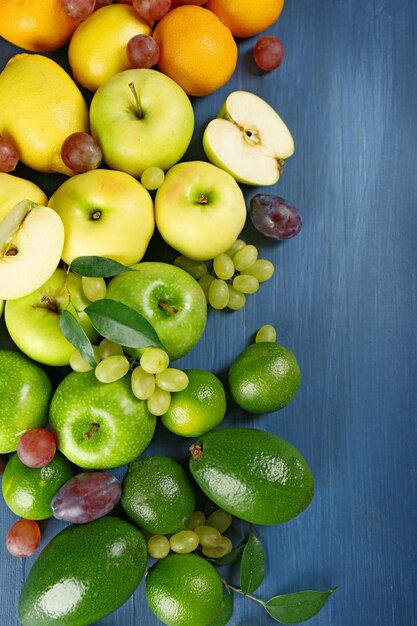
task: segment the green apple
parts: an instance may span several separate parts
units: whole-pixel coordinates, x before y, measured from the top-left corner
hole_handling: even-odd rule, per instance
[[[0,172],[0,222],[14,206],[23,200],[28,199],[35,203],[42,205],[47,205],[48,199],[44,192],[38,186],[32,182],[7,173]]]
[[[90,303],[83,294],[81,277],[71,272],[67,272],[59,267],[41,287],[25,297],[14,300],[7,300],[5,308],[5,322],[11,338],[21,351],[34,360],[47,365],[58,366],[68,365],[70,357],[76,348],[62,335],[59,324],[62,310],[68,310],[78,320],[91,340],[96,341],[97,334],[83,309]]]
[[[278,182],[285,160],[294,153],[294,144],[293,139],[287,127],[278,114],[268,103],[256,95],[245,91],[235,91],[228,96],[216,119],[209,122],[203,136],[203,146],[207,156],[211,162],[229,172],[237,181],[252,185],[272,185]]]
[[[102,383],[97,379],[93,370],[85,373],[72,372],[62,381],[54,393],[50,408],[50,427],[57,437],[59,450],[71,461],[84,469],[103,469],[116,467],[130,462],[143,452],[153,438],[157,419],[149,413],[145,401],[138,400],[131,391],[130,372],[116,382]]]
[[[0,223],[0,299],[13,299],[25,296],[41,286],[51,275],[59,264],[64,243],[64,228],[60,217],[51,209],[28,200],[22,200],[7,213]]]
[[[127,265],[135,264],[143,257],[154,230],[154,214],[152,198],[147,190],[134,178],[127,173],[100,169],[80,174],[66,180],[50,198],[49,204],[60,216],[64,225],[65,239],[62,258],[65,263],[70,264],[77,256],[94,255],[109,257]]]
[[[201,337],[205,329],[207,313],[207,305],[204,293],[197,281],[181,268],[169,264],[158,262],[144,262],[133,266],[136,271],[127,272],[119,275],[112,279],[107,290],[107,297],[121,302],[133,308],[146,318],[153,327],[172,360],[182,357],[194,347]],[[135,356],[140,356],[141,350],[127,349],[129,353]]]
[[[154,166],[167,170],[181,159],[190,143],[194,127],[194,115],[192,106],[188,97],[181,87],[170,78],[160,72],[150,69],[131,69],[116,74],[99,87],[92,100],[90,108],[90,120],[91,132],[101,146],[104,160],[110,168],[123,171],[139,178],[145,169]]]
[[[232,176],[223,170],[209,163],[201,161],[179,163],[169,170],[162,185],[157,192],[155,200],[155,217],[158,230],[166,242],[185,256],[195,260],[208,260],[227,250],[234,242],[244,226],[247,214],[245,201],[242,191]]]
[[[38,366],[21,353],[9,350],[0,350],[0,454],[10,453],[16,450],[18,442],[23,433],[28,430],[40,427],[47,422],[49,405],[52,395],[52,385],[46,373]]]

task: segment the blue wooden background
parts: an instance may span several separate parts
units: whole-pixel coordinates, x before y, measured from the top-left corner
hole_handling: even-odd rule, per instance
[[[231,361],[265,322],[277,326],[280,341],[295,351],[302,369],[303,383],[295,402],[277,414],[252,418],[231,409],[225,425],[251,425],[273,431],[297,446],[309,461],[316,480],[316,497],[308,510],[290,523],[261,529],[268,561],[266,578],[257,595],[263,597],[310,588],[323,590],[341,585],[322,612],[310,622],[316,626],[411,626],[417,623],[416,537],[417,517],[416,392],[417,64],[417,6],[414,0],[287,0],[280,21],[268,31],[278,36],[287,48],[283,67],[267,75],[256,69],[250,56],[256,39],[239,42],[239,65],[231,81],[212,96],[194,100],[197,124],[188,158],[203,158],[201,139],[205,124],[216,114],[226,95],[235,88],[253,91],[274,105],[293,132],[297,153],[287,162],[281,182],[265,191],[279,193],[300,209],[305,224],[300,236],[279,245],[265,241],[247,224],[243,234],[277,265],[275,277],[248,300],[245,310],[236,313],[210,312],[206,334],[194,351],[178,364],[212,370],[223,378]],[[4,549],[4,535],[16,518],[1,502],[0,563],[0,626],[15,626],[19,592],[33,559],[15,560]],[[131,599],[114,614],[99,622],[103,626],[156,625],[157,621],[145,605],[143,583]],[[259,626],[273,623],[258,604],[237,596],[231,626]],[[166,452],[183,461],[187,455],[187,441],[169,435],[161,428],[148,452]],[[41,177],[20,168],[17,173],[32,176],[49,192],[60,183],[59,177]],[[172,259],[174,255],[156,239],[147,257]],[[43,545],[63,526],[49,520],[43,527]],[[1,67],[16,49],[2,41]],[[1,326],[1,346],[9,343]],[[248,199],[259,190],[246,188]],[[236,535],[244,531],[237,524]],[[52,57],[63,58],[62,51]]]

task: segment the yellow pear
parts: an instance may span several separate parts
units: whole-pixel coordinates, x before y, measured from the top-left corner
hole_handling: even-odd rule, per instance
[[[41,55],[24,53],[13,56],[8,62],[0,75],[0,134],[13,141],[19,150],[20,160],[28,166],[40,172],[49,173],[57,172],[69,175],[74,174],[65,165],[61,158],[61,146],[66,137],[75,132],[88,132],[88,109],[81,93],[71,77],[54,60]]]

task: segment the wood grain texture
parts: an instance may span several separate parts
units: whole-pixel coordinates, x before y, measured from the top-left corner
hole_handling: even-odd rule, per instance
[[[261,529],[267,556],[267,575],[257,594],[263,598],[309,588],[322,590],[341,585],[324,610],[309,623],[315,626],[411,626],[417,622],[416,529],[417,516],[416,393],[417,177],[417,5],[413,0],[356,2],[352,0],[287,0],[281,19],[268,31],[278,36],[287,48],[283,67],[267,75],[255,69],[251,57],[254,39],[239,42],[239,66],[232,80],[216,94],[193,101],[198,123],[187,158],[203,158],[201,139],[205,124],[216,115],[226,95],[235,88],[253,91],[275,106],[295,136],[296,150],[277,186],[264,191],[280,194],[300,209],[305,225],[299,237],[281,244],[266,243],[247,223],[244,233],[276,267],[276,274],[242,310],[232,314],[210,311],[206,334],[192,353],[177,363],[182,366],[207,368],[224,378],[228,365],[264,322],[278,326],[279,340],[297,353],[303,377],[302,388],[292,404],[274,416],[249,417],[232,407],[225,424],[255,426],[273,431],[297,446],[309,462],[316,480],[316,495],[310,508],[290,523]],[[15,560],[5,552],[4,535],[16,518],[1,502],[0,577],[0,625],[17,626],[16,608],[21,586],[34,559]],[[120,610],[100,622],[100,626],[152,626],[158,623],[145,604],[143,584]],[[274,623],[257,604],[238,597],[230,626],[261,626]],[[168,435],[161,427],[149,451],[168,453],[181,460],[187,457],[187,442]],[[148,254],[149,259],[174,258],[156,239]],[[20,168],[50,192],[60,177],[40,177]],[[64,525],[51,520],[44,525],[43,545]],[[1,67],[15,49],[3,41],[1,48]],[[248,199],[258,190],[245,188]],[[2,326],[2,346],[8,343]],[[236,536],[243,532],[243,526],[237,525]]]

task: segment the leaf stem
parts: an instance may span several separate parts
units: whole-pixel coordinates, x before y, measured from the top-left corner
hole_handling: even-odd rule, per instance
[[[223,578],[222,581],[226,588],[234,591],[257,602],[263,606],[265,606],[265,602],[258,598],[252,595],[244,593],[241,589],[234,586],[230,584],[226,581]]]

